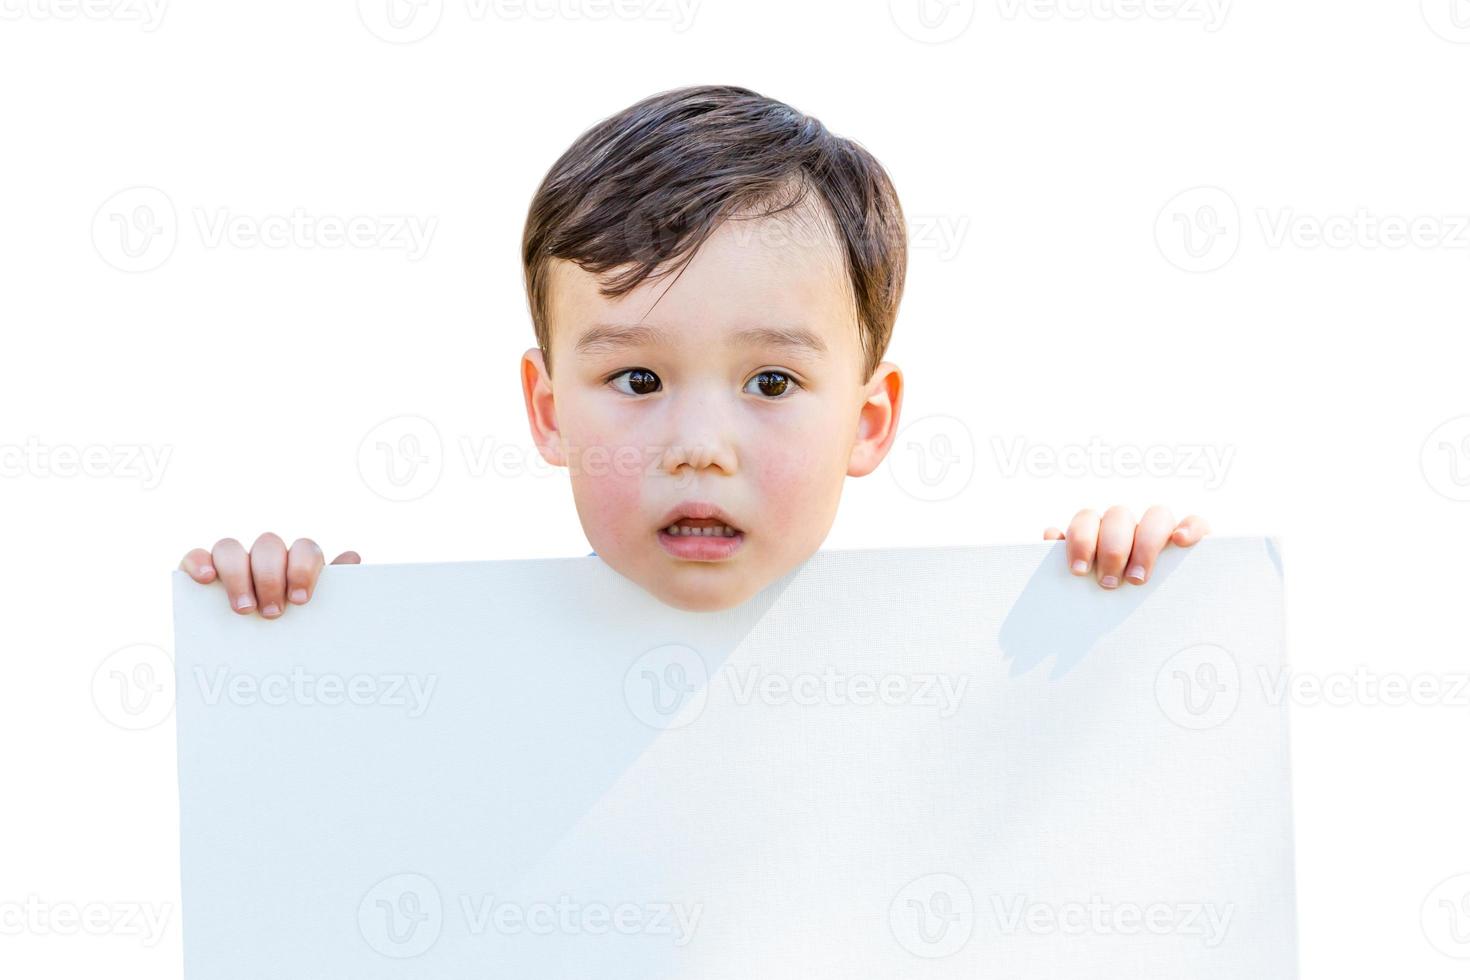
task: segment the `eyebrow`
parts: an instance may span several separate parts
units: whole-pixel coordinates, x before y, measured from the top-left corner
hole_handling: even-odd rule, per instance
[[[596,324],[583,333],[574,346],[575,351],[581,354],[592,354],[613,352],[630,347],[668,345],[670,338],[666,332],[656,327],[641,325]],[[728,346],[759,346],[779,348],[795,353],[803,353],[819,357],[827,353],[828,347],[819,335],[804,327],[752,327],[733,333],[728,340]]]

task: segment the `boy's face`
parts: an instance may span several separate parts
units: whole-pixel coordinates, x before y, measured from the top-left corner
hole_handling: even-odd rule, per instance
[[[852,290],[829,226],[823,232],[787,215],[727,221],[710,236],[682,272],[643,281],[635,291],[612,301],[600,294],[597,277],[561,259],[549,270],[552,378],[548,378],[540,349],[526,351],[521,376],[533,433],[547,462],[570,467],[575,504],[589,542],[606,563],[672,607],[705,611],[735,607],[814,554],[832,526],[845,476],[864,476],[882,462],[896,431],[903,383],[897,367],[885,361],[866,381]],[[705,538],[667,532],[673,518],[692,503],[713,504],[739,533]],[[782,331],[819,349],[760,331]]]

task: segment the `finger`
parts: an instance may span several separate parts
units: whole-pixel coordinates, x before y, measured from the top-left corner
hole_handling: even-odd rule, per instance
[[[1154,505],[1146,511],[1135,530],[1132,549],[1125,578],[1134,584],[1143,584],[1151,574],[1158,555],[1167,543],[1172,531],[1176,526],[1172,513],[1164,506]]]
[[[1053,526],[1045,529],[1043,533],[1043,538],[1047,541],[1062,540],[1064,536],[1061,530]]]
[[[188,552],[181,561],[179,567],[187,572],[194,581],[205,584],[215,580],[216,572],[209,552],[201,548],[195,548]]]
[[[1116,588],[1120,583],[1123,570],[1131,551],[1136,523],[1131,511],[1121,506],[1113,506],[1104,513],[1097,537],[1097,547],[1096,566],[1099,584],[1104,588]]]
[[[1190,546],[1198,542],[1201,538],[1209,533],[1210,529],[1208,522],[1202,517],[1192,514],[1185,517],[1173,531],[1171,535],[1171,542],[1181,546]]]
[[[252,585],[248,556],[243,546],[236,539],[226,538],[216,542],[212,550],[212,559],[220,580],[224,584],[232,610],[247,615],[256,608],[256,599]]]
[[[1092,564],[1096,550],[1099,526],[1099,518],[1096,512],[1090,509],[1085,509],[1076,513],[1065,535],[1068,542],[1067,555],[1068,565],[1074,575],[1086,575]]]
[[[284,541],[277,535],[267,532],[257,538],[250,551],[250,570],[261,615],[266,618],[277,618],[284,610],[285,578],[287,551]]]
[[[312,539],[300,538],[291,545],[287,558],[286,580],[288,601],[297,604],[303,604],[309,601],[324,563],[324,556],[319,546]]]
[[[345,564],[361,564],[361,557],[354,551],[347,551],[342,553],[330,563],[334,565]]]

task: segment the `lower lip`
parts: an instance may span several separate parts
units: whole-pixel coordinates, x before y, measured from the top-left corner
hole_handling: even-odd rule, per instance
[[[734,555],[742,547],[744,536],[742,531],[733,536],[714,536],[674,535],[660,529],[657,533],[660,544],[668,554],[676,558],[700,561],[716,561],[726,559]]]

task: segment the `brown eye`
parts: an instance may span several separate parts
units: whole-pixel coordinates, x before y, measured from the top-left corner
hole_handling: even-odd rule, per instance
[[[761,393],[771,400],[777,400],[786,396],[786,393],[797,383],[790,376],[783,372],[775,371],[765,371],[754,377],[750,382],[758,385]]]
[[[634,395],[650,394],[660,389],[660,382],[658,376],[649,370],[640,368],[624,371],[608,380],[618,391],[626,390],[615,383],[626,376],[628,380],[629,389],[626,393]]]

